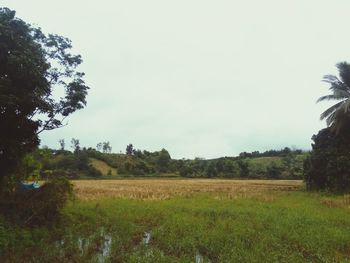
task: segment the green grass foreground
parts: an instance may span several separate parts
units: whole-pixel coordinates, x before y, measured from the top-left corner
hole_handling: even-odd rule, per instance
[[[54,227],[44,227],[29,229],[13,226],[0,219],[0,262],[151,262],[294,262],[350,262],[350,206],[349,197],[332,197],[300,191],[292,192],[269,192],[265,198],[249,197],[232,199],[222,196],[207,194],[198,194],[190,198],[177,197],[166,200],[145,200],[107,199],[91,201],[76,201],[65,207],[63,221]],[[150,242],[146,245],[142,242],[144,232],[151,232]]]

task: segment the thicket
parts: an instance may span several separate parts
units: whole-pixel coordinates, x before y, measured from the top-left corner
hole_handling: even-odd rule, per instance
[[[305,162],[304,166],[305,172],[305,179],[308,190],[324,190],[336,192],[346,192],[350,191],[350,135],[345,133],[335,134],[330,127],[322,130],[316,135],[313,136],[312,152]]]
[[[234,177],[257,179],[261,178],[280,179],[302,179],[303,175],[303,163],[308,153],[298,154],[294,153],[290,153],[283,157],[252,157],[248,158],[240,157],[224,157],[216,159],[208,160],[197,158],[193,160],[180,160],[175,162],[179,170],[181,176],[188,177],[217,177],[236,178]]]

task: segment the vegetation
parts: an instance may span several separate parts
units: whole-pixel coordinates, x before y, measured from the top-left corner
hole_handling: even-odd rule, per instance
[[[158,178],[153,178],[141,179],[134,178],[126,180],[100,180],[97,185],[95,180],[76,180],[72,181],[74,185],[77,197],[82,200],[94,200],[106,198],[118,198],[144,200],[162,200],[180,196],[190,198],[196,193],[213,193],[217,195],[224,196],[231,198],[250,196],[258,197],[266,194],[271,191],[280,190],[284,190],[288,191],[301,189],[303,185],[301,180],[254,180],[202,179]]]
[[[117,176],[117,169],[110,166],[105,162],[103,161],[92,158],[90,158],[89,161],[92,167],[99,171],[102,174],[100,175],[104,175],[108,176],[113,177]]]
[[[317,135],[313,136],[314,144],[312,145],[313,150],[310,156],[305,163],[305,179],[308,189],[313,190],[325,190],[339,192],[350,192],[350,157],[349,153],[350,137],[349,135],[341,134],[336,135],[329,127],[320,131]]]
[[[350,65],[346,62],[341,62],[336,65],[338,69],[339,73],[339,77],[332,75],[325,75],[323,81],[324,81],[330,84],[330,90],[332,94],[320,97],[317,102],[328,100],[335,100],[339,101],[334,105],[329,108],[321,114],[321,119],[326,119],[327,125],[329,127],[337,134],[341,132],[345,132],[345,134],[350,127],[350,85]]]
[[[60,219],[61,210],[69,199],[73,197],[73,188],[70,182],[64,178],[56,178],[45,183],[44,185],[37,189],[27,190],[18,190],[14,193],[1,196],[0,207],[0,212],[4,217],[6,219],[12,223],[26,226],[49,225]]]
[[[350,201],[349,196],[335,197],[300,191],[265,191],[263,185],[259,188],[258,182],[253,182],[250,189],[248,180],[245,193],[220,194],[220,191],[210,192],[210,181],[215,184],[216,180],[207,180],[207,193],[196,193],[196,186],[189,196],[179,195],[166,199],[155,199],[151,198],[144,200],[119,199],[102,197],[87,201],[78,200],[64,208],[64,219],[61,224],[49,228],[45,227],[29,229],[14,225],[0,219],[0,262],[102,262],[177,262],[196,262],[196,258],[205,262],[346,262],[350,260],[350,237],[348,233],[350,229],[349,209]],[[150,240],[147,245],[144,240],[144,232],[150,233]],[[167,180],[169,189],[173,188],[172,180]],[[90,181],[90,185],[100,185]],[[158,187],[155,180],[153,188]],[[135,195],[139,192],[134,188]]]
[[[46,35],[38,28],[34,27],[15,17],[15,12],[7,8],[0,8],[0,125],[0,207],[1,221],[6,220],[7,224],[14,226],[20,225],[24,226],[51,225],[60,218],[61,210],[71,196],[73,191],[70,182],[63,177],[53,177],[40,188],[25,191],[19,187],[22,181],[26,179],[39,179],[50,156],[50,151],[46,149],[34,151],[39,145],[39,134],[44,131],[62,127],[64,119],[72,113],[86,106],[86,97],[88,88],[83,81],[84,74],[76,69],[82,61],[80,55],[73,55],[69,52],[72,47],[69,39],[56,35]],[[1,242],[7,242],[3,237],[3,227],[0,227]],[[62,93],[60,98],[53,94],[58,91]],[[60,141],[60,145],[64,150],[64,141]]]
[[[80,55],[70,55],[71,41],[58,35],[45,35],[41,30],[15,17],[15,11],[0,7],[0,124],[0,202],[0,262],[194,262],[300,262],[350,262],[350,238],[349,195],[338,196],[304,192],[301,179],[305,178],[307,189],[346,193],[350,191],[350,134],[350,64],[344,62],[337,65],[340,77],[326,75],[323,80],[330,84],[331,95],[321,97],[318,101],[341,100],[321,114],[321,119],[326,119],[328,127],[313,137],[312,153],[286,148],[279,150],[244,152],[235,157],[224,157],[207,160],[202,158],[173,160],[166,149],[152,152],[137,149],[131,144],[127,145],[125,154],[113,154],[110,142],[99,142],[95,148],[81,147],[79,139],[71,138],[71,151],[67,150],[65,139],[59,139],[59,150],[39,147],[39,134],[43,131],[63,127],[65,118],[86,105],[87,87],[83,80],[84,74],[76,69],[82,62]],[[19,186],[25,179],[45,181],[40,188],[23,191]],[[146,176],[151,177],[160,176],[177,177],[172,179],[136,178]],[[129,180],[90,180],[99,178],[108,179],[127,177],[134,177]],[[63,94],[59,99],[53,93],[59,89]]]
[[[2,129],[0,129],[0,190],[12,191],[17,183],[23,179],[21,172],[16,171],[21,165],[22,158],[39,144],[38,134],[45,130],[51,130],[63,126],[63,121],[67,116],[86,105],[86,97],[88,88],[83,81],[84,73],[77,71],[77,68],[82,61],[80,55],[73,55],[69,53],[72,46],[68,39],[57,35],[46,35],[38,28],[34,27],[15,17],[15,12],[7,8],[0,8],[0,56],[1,60],[0,73],[0,121]],[[53,95],[53,90],[62,90],[64,95],[58,100]]]
[[[72,152],[60,149],[61,150],[39,149],[27,157],[39,164],[37,170],[32,170],[32,174],[39,174],[42,179],[49,178],[52,176],[65,176],[74,179],[89,177],[98,177],[111,178],[123,176],[158,176],[163,175],[171,177],[176,176],[195,178],[209,178],[213,177],[230,178],[263,179],[269,178],[274,179],[303,179],[303,163],[308,154],[298,150],[292,150],[287,147],[281,150],[272,150],[261,153],[257,152],[249,153],[245,152],[236,157],[224,157],[206,160],[201,158],[189,159],[172,159],[168,151],[164,149],[153,152],[136,150],[131,147],[132,151],[129,150],[131,144],[127,146],[126,154],[115,154],[108,151],[104,151],[101,145],[100,150],[92,148],[81,148],[78,139],[72,139]]]
[[[321,119],[326,118],[328,128],[322,130],[316,135],[312,137],[314,143],[312,146],[313,150],[305,163],[305,178],[308,190],[324,190],[336,192],[346,192],[350,191],[350,158],[349,154],[350,140],[349,127],[350,129],[350,116],[349,112],[350,106],[350,64],[345,62],[337,64],[340,78],[332,75],[325,76],[323,80],[331,85],[330,89],[333,93],[322,97],[317,101],[332,100],[341,100],[321,114]]]

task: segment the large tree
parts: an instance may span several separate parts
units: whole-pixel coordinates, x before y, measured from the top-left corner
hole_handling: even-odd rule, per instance
[[[312,139],[314,142],[312,145],[312,151],[304,163],[304,173],[307,189],[312,190],[326,190],[336,192],[350,192],[350,138],[349,134],[341,133],[337,135],[329,128],[326,128],[319,131],[318,134],[313,136]]]
[[[86,97],[88,88],[83,81],[84,73],[78,71],[77,66],[82,63],[81,55],[73,55],[69,52],[72,47],[70,40],[61,36],[43,33],[39,28],[34,27],[15,16],[15,12],[7,8],[0,8],[0,143],[0,188],[9,187],[16,179],[13,174],[23,156],[39,144],[39,133],[64,126],[63,121],[67,116],[86,105]]]
[[[338,134],[343,131],[346,131],[350,126],[350,65],[346,62],[341,62],[336,65],[338,69],[339,73],[339,77],[332,75],[328,75],[324,76],[323,81],[330,84],[330,88],[331,94],[324,96],[320,97],[317,102],[324,101],[334,100],[339,101],[321,114],[321,120],[326,119],[327,126],[331,127],[331,130]]]
[[[338,192],[346,192],[350,191],[350,105],[350,63],[343,62],[336,64],[339,72],[339,77],[332,75],[328,75],[324,76],[323,80],[330,84],[330,88],[331,94],[319,98],[318,101],[333,100],[339,101],[321,114],[321,119],[326,119],[328,127],[318,132],[318,134],[313,136],[312,151],[304,163],[304,174],[307,188],[311,190],[326,190]]]

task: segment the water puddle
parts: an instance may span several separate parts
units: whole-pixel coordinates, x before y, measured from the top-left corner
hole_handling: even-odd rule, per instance
[[[87,237],[80,237],[77,239],[75,239],[76,244],[81,255],[82,256],[88,251],[90,246],[95,246],[93,245],[99,244],[98,251],[95,255],[95,260],[99,263],[104,263],[110,257],[112,250],[112,244],[113,238],[111,233],[106,232],[104,228],[101,228],[100,231],[96,231],[96,233]],[[143,248],[145,248],[144,257],[149,257],[153,256],[154,251],[149,246],[151,239],[151,232],[143,232],[142,239],[139,246],[135,247],[135,252],[143,246],[147,246]],[[56,245],[63,253],[64,247],[68,244],[73,240],[69,238],[68,240],[63,239],[58,241],[56,241]],[[209,260],[204,260],[204,257],[197,251],[195,254],[195,263],[212,262]],[[163,252],[160,252],[162,257],[164,256]]]
[[[108,234],[108,233],[103,236],[104,240],[102,244],[101,251],[98,255],[98,262],[101,263],[105,262],[105,260],[109,257],[111,253],[112,243],[112,238],[111,234]]]
[[[149,232],[144,232],[143,238],[141,243],[147,245],[149,244],[151,237],[151,233]]]
[[[204,259],[202,255],[197,252],[195,258],[195,263],[204,263]]]
[[[78,239],[73,240],[69,238],[67,239],[69,240],[61,240],[56,242],[56,247],[60,248],[61,252],[63,253],[66,243],[68,244],[73,241],[76,245],[79,251],[81,256],[82,256],[88,251],[90,246],[92,246],[96,244],[99,244],[98,251],[95,255],[97,262],[102,263],[104,263],[110,255],[111,254],[112,246],[112,241],[113,239],[111,233],[105,232],[104,228],[102,228],[94,234],[87,237],[78,237]]]
[[[81,255],[82,255],[87,251],[89,247],[91,242],[90,243],[91,238],[83,238],[79,237],[77,241],[79,250]]]

